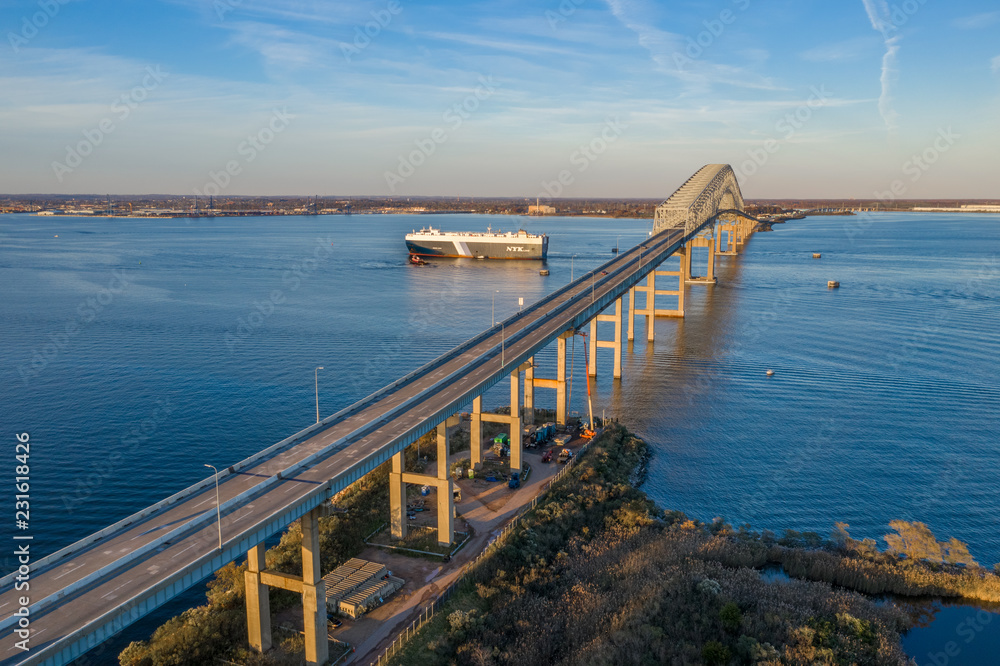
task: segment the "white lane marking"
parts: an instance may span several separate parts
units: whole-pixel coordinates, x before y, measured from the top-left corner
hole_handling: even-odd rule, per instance
[[[57,580],[69,574],[83,566],[84,566],[84,563],[81,563],[76,566],[66,571],[58,576],[55,576],[54,579]]]
[[[104,595],[103,594],[101,598],[107,598],[112,594],[116,592],[123,587],[132,583],[133,581],[130,580],[120,585]]]

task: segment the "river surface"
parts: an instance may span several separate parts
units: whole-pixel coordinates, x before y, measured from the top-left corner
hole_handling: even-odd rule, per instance
[[[314,367],[322,415],[333,413],[433,358],[531,302],[612,258],[612,247],[638,244],[650,230],[648,221],[571,218],[525,219],[529,231],[550,234],[549,277],[539,276],[540,262],[433,261],[427,266],[407,266],[403,234],[427,224],[456,231],[511,227],[516,221],[504,216],[354,216],[141,220],[0,215],[0,422],[12,452],[15,432],[31,433],[31,522],[34,557],[52,552],[207,476],[204,464],[230,465],[315,421]],[[644,490],[662,506],[778,532],[790,528],[828,534],[835,521],[845,521],[855,538],[881,537],[896,518],[926,522],[940,539],[955,536],[987,567],[1000,560],[1000,492],[1000,300],[1000,215],[881,213],[872,218],[822,217],[790,222],[753,236],[741,256],[718,259],[718,285],[689,285],[686,319],[657,319],[654,344],[647,344],[643,319],[625,355],[623,381],[612,381],[610,350],[600,350],[594,411],[616,417],[650,442],[654,455]],[[575,343],[572,410],[587,413],[582,338]],[[542,376],[554,376],[554,346],[538,356]],[[487,407],[504,404],[506,384],[487,394]],[[553,391],[538,390],[539,406],[554,406]],[[10,544],[11,520],[0,527],[0,539]],[[695,254],[695,273],[703,273],[704,249]],[[3,548],[4,573],[15,567]]]

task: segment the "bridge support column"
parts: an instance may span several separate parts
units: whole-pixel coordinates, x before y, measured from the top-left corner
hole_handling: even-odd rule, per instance
[[[628,328],[628,341],[634,340],[635,317],[645,316],[646,322],[647,341],[651,343],[654,339],[655,282],[656,273],[655,269],[647,275],[645,286],[637,285],[630,290],[629,298],[630,324]],[[645,293],[644,307],[639,308],[636,304],[636,292]]]
[[[557,379],[551,379],[536,377],[534,373],[533,358],[526,364],[521,367],[525,369],[525,424],[532,424],[534,420],[534,388],[548,388],[556,390],[556,423],[563,425],[566,423],[567,405],[567,391],[566,340],[573,336],[573,331],[566,331],[557,338]]]
[[[526,363],[522,365],[525,373],[524,392],[524,408],[523,419],[525,425],[534,425],[534,359],[532,356]]]
[[[559,336],[557,343],[557,381],[556,420],[557,424],[566,425],[567,409],[567,393],[566,340],[573,335],[573,331],[566,331]]]
[[[614,378],[620,379],[622,375],[622,348],[623,298],[619,298],[615,303],[615,313],[608,315],[600,314],[591,320],[591,327],[589,343],[590,347],[588,373],[592,376],[597,376],[597,348],[612,348],[615,353],[613,371]],[[610,341],[602,341],[598,339],[598,324],[602,321],[609,321],[614,323],[614,339]]]
[[[389,476],[390,504],[390,533],[393,538],[400,539],[407,537],[406,500],[406,485],[403,480],[404,462],[404,452],[399,452],[391,458],[391,470]]]
[[[522,421],[520,417],[520,371],[516,369],[511,375],[511,399],[510,448],[510,470],[520,474],[523,468],[522,461]]]
[[[471,414],[470,433],[470,459],[473,469],[477,469],[481,466],[483,458],[482,451],[482,397],[476,397],[473,401],[473,406]]]
[[[658,275],[668,277],[675,277],[678,281],[678,288],[674,290],[653,290],[653,297],[650,309],[654,316],[673,317],[685,317],[685,286],[690,276],[690,262],[691,248],[679,248],[677,253],[679,260],[679,266],[677,271],[655,271],[650,275]],[[673,310],[655,309],[655,297],[660,295],[677,296],[677,308]]]
[[[271,620],[269,604],[269,587],[261,582],[261,572],[265,570],[265,549],[263,544],[259,544],[248,551],[248,569],[245,573],[245,583],[248,632],[248,640],[251,648],[261,653],[267,652],[272,646]]]
[[[488,422],[508,424],[510,432],[510,470],[518,472],[522,471],[522,421],[519,415],[520,391],[519,369],[510,374],[511,386],[511,402],[510,415],[487,413],[480,413],[481,422]],[[536,384],[543,380],[535,379]]]
[[[724,256],[734,256],[737,254],[736,233],[736,225],[731,219],[727,219],[724,225],[719,226],[719,237],[720,249],[717,253]],[[726,250],[721,250],[721,236],[724,231],[726,235]]]
[[[306,665],[319,666],[325,664],[329,657],[329,643],[327,626],[326,588],[321,574],[318,521],[324,507],[317,507],[301,517],[302,542],[301,546],[302,564],[302,577],[265,570],[264,547],[261,543],[248,552],[248,570],[245,575],[249,642],[254,649],[263,652],[271,648],[271,635],[268,596],[268,587],[276,587],[300,594],[302,598]]]
[[[437,426],[437,456],[438,460],[437,473],[437,511],[438,541],[440,545],[450,545],[454,540],[454,510],[453,483],[449,474],[449,466],[448,462],[449,452],[448,421]]]
[[[687,255],[688,264],[687,268],[688,276],[686,283],[693,284],[714,284],[716,280],[714,275],[715,253],[715,248],[716,242],[713,236],[713,229],[710,228],[706,235],[701,235],[692,239],[688,242]],[[691,275],[692,271],[690,266],[694,247],[706,247],[708,251],[708,255],[707,272],[705,276],[695,277]]]
[[[327,625],[325,583],[321,575],[318,521],[321,509],[317,508],[304,515],[301,520],[302,530],[302,561],[303,565],[302,586],[306,665],[325,665],[329,657],[329,643]]]
[[[710,229],[708,240],[708,252],[707,269],[706,278],[708,282],[716,283],[715,270],[716,242],[718,235],[714,223]]]

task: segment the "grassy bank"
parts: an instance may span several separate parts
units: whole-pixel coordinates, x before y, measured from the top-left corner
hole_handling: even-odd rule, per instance
[[[643,465],[647,447],[623,428],[614,427],[593,445],[566,479],[551,490],[508,541],[460,587],[438,615],[392,661],[410,666],[511,664],[738,663],[785,664],[906,664],[908,660],[900,646],[900,632],[910,626],[907,615],[892,604],[878,605],[858,592],[956,596],[989,600],[998,579],[982,570],[904,560],[848,538],[826,540],[817,535],[790,532],[780,539],[722,523],[702,524],[676,512],[662,513],[628,481]],[[775,562],[803,581],[767,582],[756,569]]]
[[[786,532],[782,537],[716,522],[708,524],[688,519],[682,512],[660,510],[635,486],[647,464],[647,444],[613,424],[523,520],[517,530],[468,577],[438,615],[393,660],[407,666],[533,664],[736,664],[907,664],[898,633],[909,626],[909,616],[891,604],[878,605],[862,594],[898,594],[1000,601],[1000,578],[976,565],[960,541],[938,542],[921,523],[892,523],[898,534],[886,536],[891,552],[879,552],[873,540],[855,541],[840,523],[827,540],[815,533]],[[148,641],[134,642],[119,656],[122,666],[189,665],[228,662],[265,666],[302,663],[302,642],[297,632],[275,627],[276,651],[257,656],[247,646],[243,566],[229,564],[209,584],[208,603],[167,621]],[[388,469],[384,466],[342,493],[336,503],[344,512],[319,521],[324,572],[361,552],[364,537],[388,519]],[[267,554],[268,568],[293,574],[301,573],[301,532],[295,524]],[[300,603],[297,595],[271,589],[271,608],[275,614]],[[768,564],[779,564],[796,580],[768,583],[757,570]],[[420,467],[413,446],[407,453],[407,469]],[[435,450],[428,440],[422,453],[432,459]]]

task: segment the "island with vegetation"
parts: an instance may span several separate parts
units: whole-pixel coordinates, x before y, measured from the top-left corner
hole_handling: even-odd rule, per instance
[[[939,541],[924,524],[894,521],[883,552],[872,539],[854,540],[843,523],[836,524],[829,538],[789,530],[780,536],[716,520],[707,524],[658,507],[639,489],[649,453],[645,443],[618,424],[609,424],[566,476],[553,485],[513,533],[467,576],[435,616],[391,661],[408,666],[534,664],[910,664],[899,639],[914,621],[902,607],[878,599],[884,594],[991,602],[1000,601],[1000,577],[978,565],[960,541]],[[208,603],[170,620],[147,641],[133,643],[119,655],[122,666],[226,662],[253,665],[302,663],[302,642],[292,631],[268,655],[257,655],[247,647],[242,566],[231,564],[219,571],[209,587]],[[336,501],[344,511],[321,521],[323,566],[326,571],[361,551],[364,535],[387,518],[387,475],[381,469],[341,494]],[[268,568],[295,573],[301,534],[294,526],[267,555]],[[296,605],[295,595],[272,589],[272,611]]]

